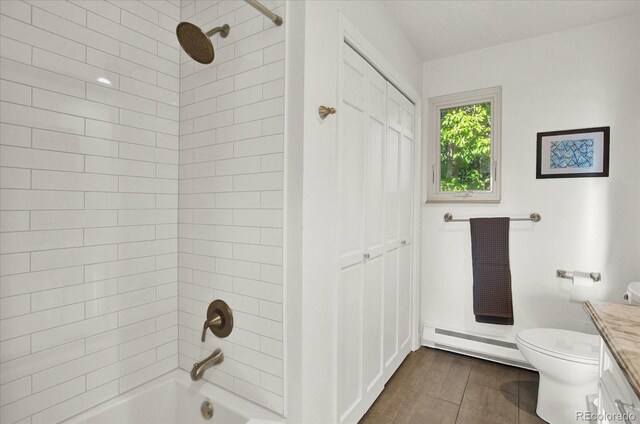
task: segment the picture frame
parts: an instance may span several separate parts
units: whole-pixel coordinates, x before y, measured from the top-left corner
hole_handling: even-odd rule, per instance
[[[609,177],[609,169],[610,127],[600,127],[544,132],[537,133],[536,170],[536,179],[560,178],[597,177]]]

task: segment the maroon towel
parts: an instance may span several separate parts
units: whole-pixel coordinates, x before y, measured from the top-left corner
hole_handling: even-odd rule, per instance
[[[470,220],[473,270],[473,306],[476,322],[506,325],[514,325],[513,313],[510,269],[509,262],[509,218],[475,218]]]

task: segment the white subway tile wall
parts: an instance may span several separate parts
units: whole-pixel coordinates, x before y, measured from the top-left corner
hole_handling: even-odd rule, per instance
[[[0,260],[0,423],[55,423],[178,367],[178,234],[180,54],[174,31],[181,14],[180,0],[126,1],[37,1],[1,0],[0,5],[0,145]],[[265,386],[273,390],[275,382],[265,379]],[[260,253],[273,260],[275,252]],[[213,246],[206,246],[207,252],[217,252]]]
[[[224,350],[225,360],[220,366],[206,371],[204,378],[279,413],[283,412],[282,235],[283,221],[283,183],[284,57],[285,32],[243,1],[182,0],[181,18],[200,26],[205,31],[226,23],[232,27],[226,39],[216,35],[211,38],[215,47],[215,61],[210,65],[200,65],[181,52],[180,106],[179,251],[179,347],[180,367],[189,371],[195,362],[207,356],[216,348]],[[200,338],[208,303],[217,298],[225,300],[234,311],[235,327],[229,338],[219,339],[209,333],[204,344]],[[284,1],[266,1],[261,2],[280,15],[284,16]]]

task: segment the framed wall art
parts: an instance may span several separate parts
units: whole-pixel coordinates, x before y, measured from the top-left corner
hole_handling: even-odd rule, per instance
[[[600,177],[609,177],[609,127],[591,128],[544,132],[537,133],[537,146],[536,179],[553,178]]]

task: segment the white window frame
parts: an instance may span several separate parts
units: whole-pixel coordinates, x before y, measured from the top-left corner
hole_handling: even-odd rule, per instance
[[[501,198],[501,96],[502,90],[501,86],[435,97],[428,99],[427,160],[427,203],[499,203]],[[449,108],[487,102],[491,102],[491,189],[487,191],[446,192],[440,191],[440,110]]]

